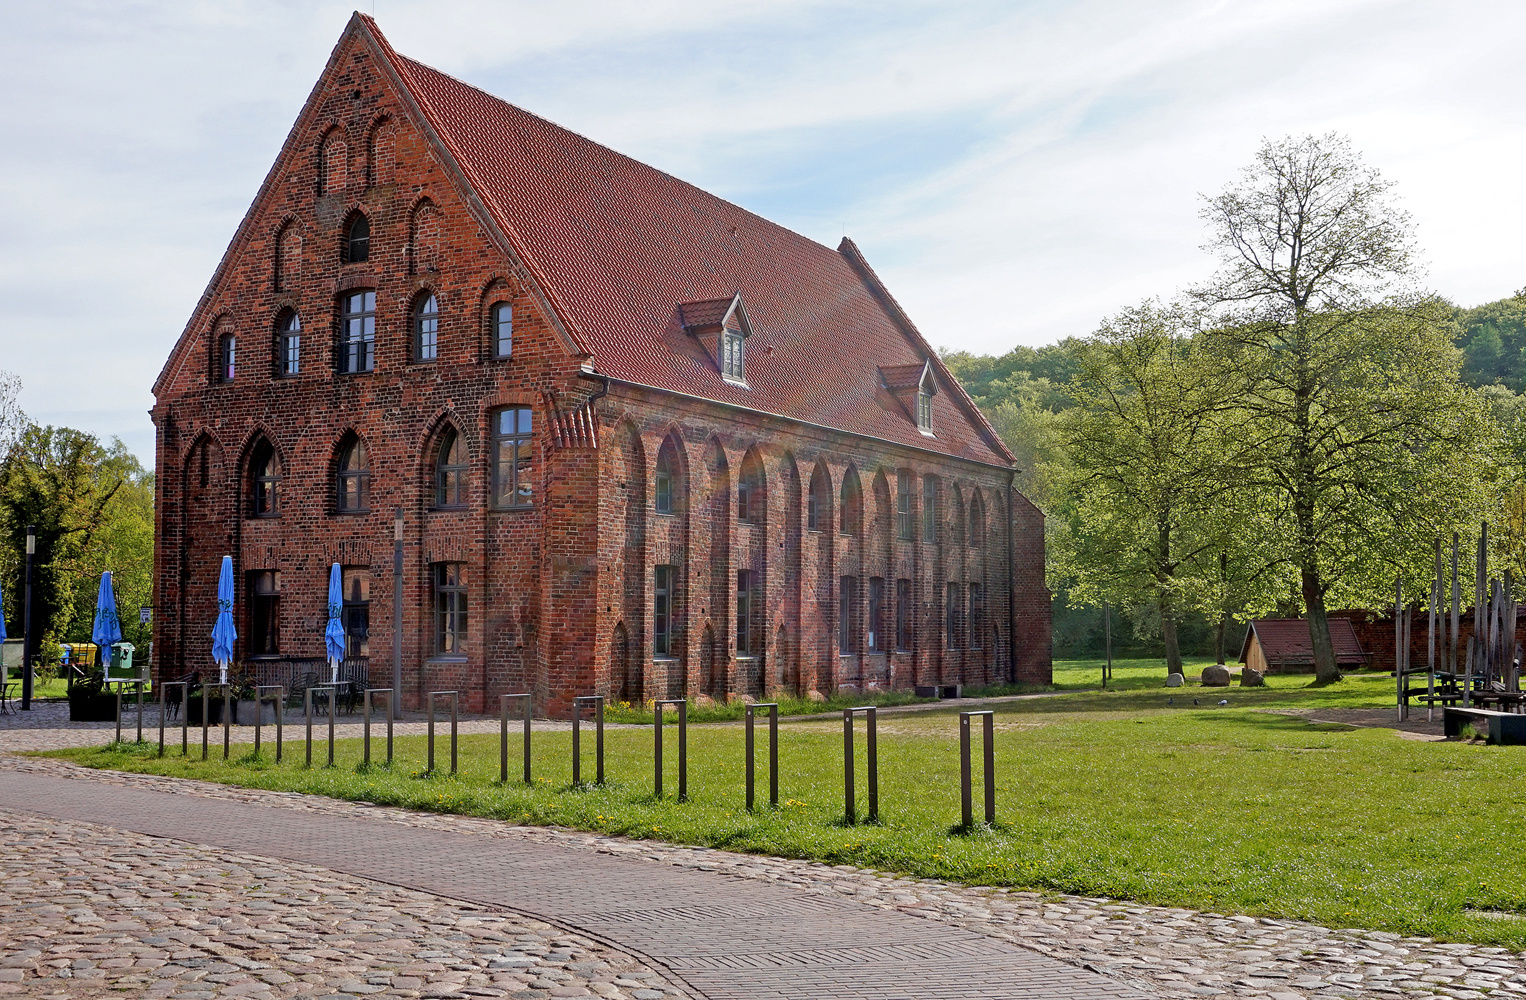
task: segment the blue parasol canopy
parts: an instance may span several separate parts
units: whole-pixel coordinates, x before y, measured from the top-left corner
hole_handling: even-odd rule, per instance
[[[346,635],[342,620],[343,602],[342,577],[341,565],[333,563],[330,570],[328,594],[328,620],[325,632],[325,637],[328,660],[337,662],[344,658],[346,646]]]
[[[102,573],[91,636],[91,640],[104,653],[107,647],[121,640],[122,636],[110,570]]]
[[[233,570],[231,556],[224,555],[222,562],[218,586],[218,602],[219,612],[212,633],[213,644],[212,654],[215,661],[225,666],[233,659],[233,647],[238,635],[233,620],[234,589]]]

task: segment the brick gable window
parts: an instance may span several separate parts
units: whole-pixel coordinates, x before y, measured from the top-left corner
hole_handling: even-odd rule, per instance
[[[455,508],[467,506],[468,501],[468,464],[465,444],[460,434],[453,428],[446,428],[441,436],[435,457],[434,496],[434,506],[438,508]]]
[[[465,564],[458,562],[441,562],[433,564],[432,580],[434,621],[433,640],[433,651],[436,656],[456,657],[465,655],[465,642],[467,630],[467,577]]]
[[[414,308],[413,321],[413,360],[422,362],[436,360],[438,356],[439,315],[437,300],[433,294],[426,294],[419,299]]]
[[[374,369],[375,315],[376,294],[373,289],[348,294],[343,301],[338,358],[338,368],[341,373],[358,373],[369,372]]]
[[[343,262],[351,264],[369,261],[370,239],[370,230],[369,221],[364,214],[356,213],[347,228],[344,246]]]
[[[533,501],[532,411],[528,408],[509,408],[493,412],[492,504],[499,509],[530,506]]]
[[[971,500],[969,515],[968,544],[972,547],[978,548],[984,546],[985,536],[985,529],[983,505],[978,495]]]
[[[491,327],[494,358],[503,359],[511,357],[513,348],[513,305],[501,302],[494,305],[491,312]]]
[[[676,593],[677,567],[673,565],[657,565],[654,570],[653,655],[659,658],[670,658],[673,654],[673,623]]]
[[[745,456],[738,482],[738,492],[737,513],[738,521],[748,523],[761,523],[765,520],[766,502],[763,466],[756,453],[751,451]]]
[[[811,531],[821,531],[823,520],[830,524],[831,517],[829,504],[830,484],[825,468],[818,464],[812,475],[807,498],[807,529]]]
[[[655,467],[654,482],[654,502],[656,514],[673,515],[675,511],[676,473],[676,450],[671,438],[665,440],[659,451]]]
[[[856,471],[851,467],[844,479],[842,490],[840,530],[843,535],[856,537],[860,534],[862,526],[863,508],[862,494]]]
[[[896,517],[897,537],[903,541],[913,540],[914,531],[911,502],[911,473],[906,470],[899,470],[897,476]]]
[[[299,315],[294,312],[285,312],[277,321],[277,373],[281,376],[292,376],[300,373],[301,344],[301,325]]]
[[[232,333],[224,333],[218,339],[218,380],[224,382],[232,382],[236,376],[236,335]]]
[[[368,510],[370,474],[368,454],[365,445],[359,438],[352,435],[342,444],[337,465],[337,479],[336,484],[337,510],[343,513],[364,512]]]
[[[252,450],[249,469],[250,477],[251,517],[277,517],[280,513],[280,486],[282,475],[280,460],[269,440],[261,439]]]

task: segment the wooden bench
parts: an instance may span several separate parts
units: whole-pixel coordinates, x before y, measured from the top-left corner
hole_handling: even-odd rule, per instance
[[[1526,745],[1526,715],[1475,708],[1464,708],[1456,706],[1446,706],[1443,710],[1443,725],[1445,737],[1455,737],[1460,735],[1464,725],[1482,722],[1487,725],[1487,742],[1496,745]]]

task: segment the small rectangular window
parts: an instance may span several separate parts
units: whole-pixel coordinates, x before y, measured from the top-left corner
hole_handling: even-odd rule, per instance
[[[726,378],[738,381],[744,380],[744,337],[740,332],[729,329],[723,330],[722,343],[722,371]]]
[[[256,570],[248,574],[250,602],[249,654],[256,657],[279,655],[280,595],[280,571]]]
[[[375,291],[361,291],[346,296],[341,321],[339,360],[338,368],[341,373],[356,373],[371,372],[374,368],[375,318]]]
[[[415,312],[415,361],[432,361],[438,359],[439,318],[438,303],[435,295],[429,295],[419,302]]]
[[[441,562],[433,565],[433,589],[434,621],[433,650],[436,655],[453,656],[464,655],[467,629],[467,581],[465,563]]]
[[[869,652],[883,652],[885,648],[885,637],[883,629],[884,603],[884,579],[879,577],[871,577],[869,581],[867,637]]]
[[[672,657],[672,629],[677,566],[668,565],[657,565],[654,571],[654,598],[653,655],[659,657]]]
[[[528,408],[511,408],[494,412],[493,419],[492,485],[493,505],[499,509],[528,506],[533,502],[533,490],[532,411]]]
[[[913,526],[911,502],[911,474],[906,470],[899,470],[897,480],[897,532],[899,540],[908,541],[913,540]]]
[[[369,656],[369,595],[370,569],[365,566],[342,567],[342,593],[343,597],[342,620],[346,638],[346,658],[361,658]]]
[[[852,654],[857,651],[856,635],[857,599],[856,578],[852,576],[841,576],[839,586],[839,654]]]
[[[923,390],[918,392],[918,401],[917,408],[919,429],[926,433],[931,433],[932,417],[932,396],[930,392]]]
[[[957,649],[959,645],[959,632],[962,598],[959,584],[950,581],[946,587],[945,620],[945,629],[946,647],[951,650]]]
[[[281,375],[288,376],[300,374],[301,330],[299,319],[294,314],[287,319],[280,334],[278,351],[279,355],[279,370]]]
[[[230,382],[236,378],[236,337],[232,334],[224,334],[219,341],[219,377],[221,381]]]
[[[968,585],[969,615],[969,637],[968,646],[972,649],[979,649],[983,647],[984,606],[983,589],[981,584],[972,583]]]
[[[922,517],[923,521],[923,542],[929,544],[935,544],[937,540],[937,476],[928,475],[923,477]]]
[[[821,498],[819,493],[817,480],[813,478],[807,497],[807,530],[812,531],[820,531],[820,520]]]
[[[673,514],[672,487],[672,475],[668,470],[660,468],[655,475],[655,509],[658,514]]]
[[[753,600],[753,575],[751,570],[741,569],[737,573],[736,609],[737,617],[736,640],[736,651],[738,655],[752,655],[755,651],[752,644],[753,620],[754,613]]]
[[[512,356],[513,344],[513,306],[508,303],[498,303],[493,307],[491,320],[493,341],[493,354],[495,358],[508,358]]]
[[[896,580],[896,650],[907,651],[911,650],[912,629],[911,580],[905,578]]]

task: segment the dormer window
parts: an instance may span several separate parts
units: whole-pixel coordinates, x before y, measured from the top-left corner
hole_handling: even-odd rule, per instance
[[[744,338],[740,330],[724,329],[722,340],[722,375],[729,380],[744,381]]]
[[[723,378],[728,382],[745,388],[745,340],[753,332],[739,293],[729,297],[703,300],[680,304],[679,317],[684,331],[697,339],[714,362]]]
[[[932,426],[932,392],[926,389],[919,388],[917,399],[917,422],[919,430],[931,434]]]
[[[934,437],[932,425],[932,398],[937,392],[930,359],[921,363],[880,367],[882,385],[897,399],[904,410],[914,421],[921,434]]]

